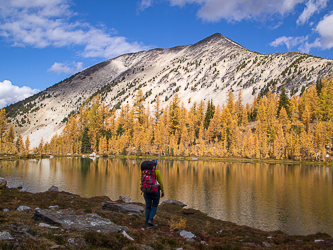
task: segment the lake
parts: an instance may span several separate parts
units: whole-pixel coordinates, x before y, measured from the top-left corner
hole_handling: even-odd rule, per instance
[[[201,161],[160,160],[158,166],[160,170],[165,188],[165,196],[161,201],[171,199],[179,200],[191,208],[198,209],[215,218],[268,231],[279,230],[289,234],[299,234],[304,235],[319,232],[325,232],[333,236],[333,168],[324,166],[309,166],[277,164]],[[32,160],[0,161],[0,176],[8,181],[7,187],[15,187],[22,185],[24,191],[35,192],[42,192],[54,185],[65,191],[78,194],[84,197],[101,196],[105,195],[116,201],[121,194],[144,204],[143,197],[139,188],[140,182],[140,164],[142,160],[108,158],[98,158],[94,160],[87,158],[51,158],[53,159]]]

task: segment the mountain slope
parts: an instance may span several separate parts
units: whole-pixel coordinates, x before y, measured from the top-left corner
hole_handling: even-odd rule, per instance
[[[281,53],[265,55],[250,51],[220,34],[215,34],[195,44],[165,49],[156,49],[123,55],[96,65],[72,76],[29,98],[6,108],[12,123],[16,125],[16,131],[21,133],[25,137],[29,135],[31,142],[31,146],[37,146],[43,136],[44,141],[49,141],[54,134],[61,132],[69,114],[77,112],[82,103],[99,93],[104,101],[110,108],[115,107],[119,108],[123,103],[132,104],[133,98],[138,90],[142,89],[148,103],[153,103],[157,95],[161,95],[162,107],[166,106],[171,97],[177,92],[186,107],[192,106],[194,102],[213,100],[214,105],[225,103],[229,90],[233,91],[236,97],[241,90],[244,104],[253,101],[254,95],[269,88],[274,92],[278,92],[284,85],[290,94],[300,94],[303,88],[316,83],[317,79],[330,76],[333,72],[332,60],[323,59],[300,53]]]

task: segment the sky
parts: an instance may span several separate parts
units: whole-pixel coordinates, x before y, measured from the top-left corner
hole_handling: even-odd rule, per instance
[[[333,0],[166,0],[4,0],[0,0],[0,108],[28,97],[53,85],[88,67],[123,54],[157,48],[170,48],[176,46],[193,44],[215,33],[220,33],[248,49],[265,54],[296,51],[326,58],[333,59]]]

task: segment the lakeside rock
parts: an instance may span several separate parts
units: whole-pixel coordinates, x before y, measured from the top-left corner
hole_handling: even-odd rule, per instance
[[[85,230],[91,230],[105,232],[116,232],[127,231],[129,228],[119,226],[112,222],[108,219],[105,219],[96,214],[76,215],[75,211],[67,209],[55,211],[53,210],[35,210],[34,214],[33,219],[37,221],[42,221],[50,225],[54,225],[59,226],[66,229],[76,229],[80,231]]]
[[[111,201],[106,201],[102,203],[102,209],[116,212],[120,212],[125,214],[134,215],[140,216],[145,210],[142,206],[138,205],[130,204],[124,204]]]
[[[6,188],[7,182],[7,180],[3,178],[0,177],[0,189]]]
[[[188,206],[187,205],[179,201],[175,200],[165,200],[167,201],[163,201],[160,205],[171,204],[176,204],[182,207]]]
[[[51,191],[60,192],[60,189],[56,186],[52,185],[47,191]]]

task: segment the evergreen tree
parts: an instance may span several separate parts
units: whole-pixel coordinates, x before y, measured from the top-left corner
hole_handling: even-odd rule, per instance
[[[286,92],[286,90],[283,86],[282,89],[282,90],[279,100],[278,110],[277,113],[279,117],[282,106],[283,107],[284,107],[287,113],[289,118],[291,117],[290,102],[289,98]]]
[[[83,131],[81,139],[82,143],[81,149],[81,153],[90,153],[91,151],[91,145],[88,134],[89,130],[87,126],[85,126]]]
[[[213,105],[213,101],[211,100],[212,101],[208,101],[207,108],[204,121],[204,128],[207,130],[209,126],[211,120],[214,116],[215,110],[215,106]]]

